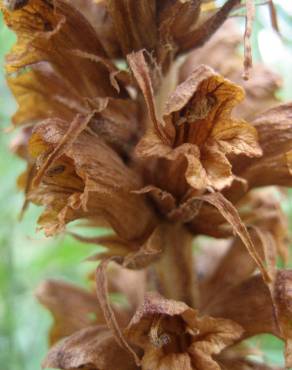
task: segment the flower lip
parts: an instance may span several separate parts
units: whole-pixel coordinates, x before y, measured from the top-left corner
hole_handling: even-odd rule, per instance
[[[149,332],[149,339],[152,345],[157,348],[161,348],[166,355],[172,353],[185,353],[191,344],[192,342],[192,334],[190,334],[195,332],[186,328],[186,324],[178,314],[173,317],[158,315],[153,319]]]

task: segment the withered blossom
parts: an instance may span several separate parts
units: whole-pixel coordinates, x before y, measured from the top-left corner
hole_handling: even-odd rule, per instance
[[[273,186],[291,186],[292,133],[292,103],[278,104],[275,93],[281,84],[278,76],[261,65],[255,65],[249,80],[242,83],[242,59],[236,52],[241,39],[229,21],[223,25],[229,14],[240,6],[240,0],[228,0],[218,9],[214,2],[194,0],[28,0],[24,1],[1,1],[5,22],[17,35],[17,41],[6,60],[7,80],[19,106],[11,121],[20,132],[12,144],[13,151],[27,162],[27,170],[19,178],[18,183],[25,193],[23,213],[31,202],[44,207],[38,223],[48,237],[64,231],[71,221],[82,220],[85,227],[107,227],[111,233],[102,237],[90,238],[71,232],[73,236],[83,241],[105,246],[107,251],[88,257],[92,261],[99,261],[94,282],[89,292],[54,280],[44,283],[37,292],[40,302],[52,312],[54,322],[50,335],[50,350],[43,365],[61,369],[118,370],[253,370],[277,369],[248,359],[248,350],[244,340],[258,334],[269,333],[285,341],[286,367],[292,367],[291,332],[291,271],[276,269],[277,257],[287,261],[287,224]],[[245,73],[251,66],[249,43],[253,11],[252,2],[246,1],[247,15]],[[193,244],[201,235],[213,238],[195,259]],[[110,298],[110,292],[118,292],[127,298],[127,305],[115,305]],[[113,270],[106,268],[113,260],[116,264]]]

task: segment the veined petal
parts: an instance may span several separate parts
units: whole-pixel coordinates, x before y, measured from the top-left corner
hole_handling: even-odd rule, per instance
[[[57,148],[62,139],[65,144],[61,152],[53,159],[55,163],[49,163],[49,168],[42,169],[43,177],[37,176],[41,181],[41,187],[32,189],[30,197],[39,203],[45,203],[48,210],[54,211],[51,219],[45,227],[50,233],[64,227],[64,223],[77,218],[85,218],[94,219],[100,217],[107,221],[121,237],[127,240],[142,239],[152,231],[156,217],[142,195],[133,194],[132,191],[141,187],[141,181],[138,175],[124,164],[120,157],[97,136],[92,134],[90,130],[85,130],[69,145],[65,143],[64,138],[66,134],[66,128],[70,127],[67,121],[56,120],[48,122],[44,122],[36,127],[30,143],[31,150],[37,159],[39,165],[45,163],[44,157]],[[56,201],[59,205],[54,212]],[[137,224],[137,217],[141,220]],[[60,199],[57,193],[61,194]],[[46,219],[41,220],[45,223]],[[71,176],[67,176],[68,172]]]
[[[117,39],[113,21],[109,13],[107,6],[106,1],[94,0],[71,0],[71,3],[84,15],[96,32],[100,41],[103,46],[109,57],[114,58],[121,58],[122,54],[119,43]]]
[[[98,326],[94,327],[88,328],[79,331],[60,342],[50,350],[46,358],[43,363],[43,367],[57,368],[65,370],[76,370],[81,368],[97,370],[119,369],[124,370],[136,370],[138,369],[131,357],[124,349],[119,346],[111,332],[105,326]]]
[[[263,151],[263,155],[261,158],[247,159],[239,158],[232,161],[237,175],[242,177],[248,181],[249,188],[272,185],[290,186],[292,182],[292,177],[290,171],[291,158],[290,153],[292,149],[292,103],[287,103],[272,109],[264,113],[253,121],[253,125],[257,130],[259,139],[259,143]],[[229,192],[233,193],[232,188]]]
[[[244,95],[242,89],[229,81],[218,75],[211,68],[204,66],[198,67],[186,81],[179,85],[167,101],[163,116],[164,124],[158,121],[153,90],[148,68],[142,52],[130,55],[129,60],[135,77],[144,95],[150,118],[150,127],[138,144],[136,151],[140,157],[161,158],[174,162],[178,160],[178,154],[184,155],[187,163],[169,163],[169,168],[166,172],[167,184],[172,184],[174,180],[169,178],[169,173],[174,173],[173,168],[176,167],[176,176],[185,176],[186,182],[195,189],[200,190],[212,187],[219,190],[231,185],[233,180],[232,167],[225,153],[242,154],[253,157],[261,155],[261,150],[257,142],[257,133],[255,128],[243,121],[235,121],[230,118],[231,112],[235,105],[243,99]],[[158,182],[153,184],[172,193],[181,194],[181,189],[175,189],[173,185],[165,188]]]
[[[74,114],[86,110],[82,105],[81,97],[74,93],[69,84],[56,73],[48,63],[39,63],[16,75],[7,75],[7,81],[9,86],[17,101],[19,107],[12,119],[15,125],[33,124],[49,117],[56,117],[69,120],[73,119]]]
[[[113,22],[118,40],[125,55],[133,51],[137,51],[145,48],[149,50],[149,51],[155,48],[157,36],[156,17],[156,0],[142,0],[138,1],[134,0],[107,0],[106,3]]]
[[[262,155],[262,151],[257,141],[258,140],[258,136],[256,128],[244,121],[236,120],[225,120],[218,123],[214,128],[211,134],[211,136],[218,144],[220,148],[224,153],[233,154],[237,155],[242,154],[248,157],[259,157]]]
[[[228,318],[240,324],[245,330],[244,337],[248,337],[263,333],[270,333],[284,340],[286,344],[286,348],[285,355],[287,368],[291,367],[291,340],[292,336],[291,329],[291,304],[292,300],[291,293],[291,285],[292,279],[291,274],[291,270],[279,270],[276,275],[272,292],[270,290],[259,275],[254,276],[248,279],[236,286],[223,292],[218,297],[207,309],[207,313],[211,315]]]
[[[242,40],[242,35],[234,20],[228,19],[212,37],[209,41],[198,50],[193,51],[187,58],[180,70],[180,81],[184,81],[193,71],[199,64],[207,64],[219,73],[234,82],[239,84],[244,88],[246,95],[246,99],[236,107],[234,113],[237,118],[251,120],[257,115],[278,104],[279,102],[275,95],[276,91],[281,87],[281,80],[280,76],[272,71],[264,65],[260,63],[254,64],[248,81],[242,80],[242,71],[243,57],[239,54],[238,49]]]
[[[79,11],[68,2],[64,0],[60,0],[54,1],[54,6],[50,1],[34,0],[30,0],[27,5],[16,11],[10,11],[2,7],[7,25],[14,30],[18,36],[18,40],[8,57],[6,66],[8,73],[20,71],[24,67],[43,61],[49,62],[56,71],[69,83],[71,88],[85,97],[108,96],[116,96],[117,94],[108,77],[109,75],[107,69],[103,64],[83,58],[73,56],[71,51],[77,49],[95,55],[102,57],[106,57],[105,52],[93,28]],[[82,32],[76,32],[76,29],[82,29]]]
[[[144,303],[137,311],[126,330],[126,335],[132,343],[136,344],[144,350],[144,355],[142,359],[142,368],[146,370],[153,368],[162,370],[169,368],[168,366],[174,366],[174,369],[181,369],[183,365],[189,370],[221,369],[211,355],[218,354],[226,347],[230,345],[243,334],[240,326],[230,320],[220,319],[215,319],[205,316],[198,317],[197,312],[182,302],[172,300],[168,300],[155,293],[150,293],[146,295]]]
[[[54,320],[54,324],[50,331],[50,345],[54,344],[61,339],[89,326],[100,324],[105,324],[105,322],[95,294],[89,292],[76,286],[67,283],[51,280],[49,280],[42,283],[38,288],[36,294],[39,301],[53,314]]]

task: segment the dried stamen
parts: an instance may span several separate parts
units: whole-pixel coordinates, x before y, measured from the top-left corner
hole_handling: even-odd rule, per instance
[[[158,316],[158,317],[154,319],[150,330],[149,337],[152,344],[156,347],[160,348],[170,343],[171,342],[171,338],[170,337],[167,333],[163,333],[159,334],[160,329],[160,325],[162,317],[163,316]]]
[[[224,84],[222,83],[218,84],[213,90],[209,92],[205,95],[198,98],[194,97],[194,98],[190,103],[183,115],[176,123],[178,127],[185,123],[185,122],[192,123],[198,120],[206,119],[209,114],[217,103],[218,101],[217,96],[216,98],[215,92]]]

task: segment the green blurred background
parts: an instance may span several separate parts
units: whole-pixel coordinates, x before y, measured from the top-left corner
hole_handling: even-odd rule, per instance
[[[36,232],[36,220],[41,210],[31,205],[22,222],[17,221],[23,200],[23,195],[16,189],[16,177],[24,168],[24,163],[10,153],[9,144],[15,133],[11,132],[9,122],[11,115],[16,110],[16,105],[6,86],[3,69],[4,57],[15,40],[15,36],[4,26],[2,18],[0,18],[0,121],[1,128],[0,143],[0,305],[0,370],[38,370],[47,348],[47,342],[46,335],[51,322],[51,317],[36,301],[33,294],[39,282],[48,277],[59,278],[85,285],[85,277],[90,268],[89,264],[81,261],[96,250],[95,246],[84,245],[67,236],[50,239],[45,238],[41,232]],[[275,2],[277,8],[281,33],[281,39],[271,28],[267,7],[258,7],[253,37],[253,50],[255,58],[263,61],[284,77],[284,85],[278,96],[284,100],[292,100],[292,0],[279,0]],[[270,363],[283,364],[282,345],[280,341],[268,336],[253,339],[253,345],[264,347],[264,356]],[[283,208],[287,213],[292,227],[292,195],[283,203]],[[242,24],[240,17],[238,22]]]

